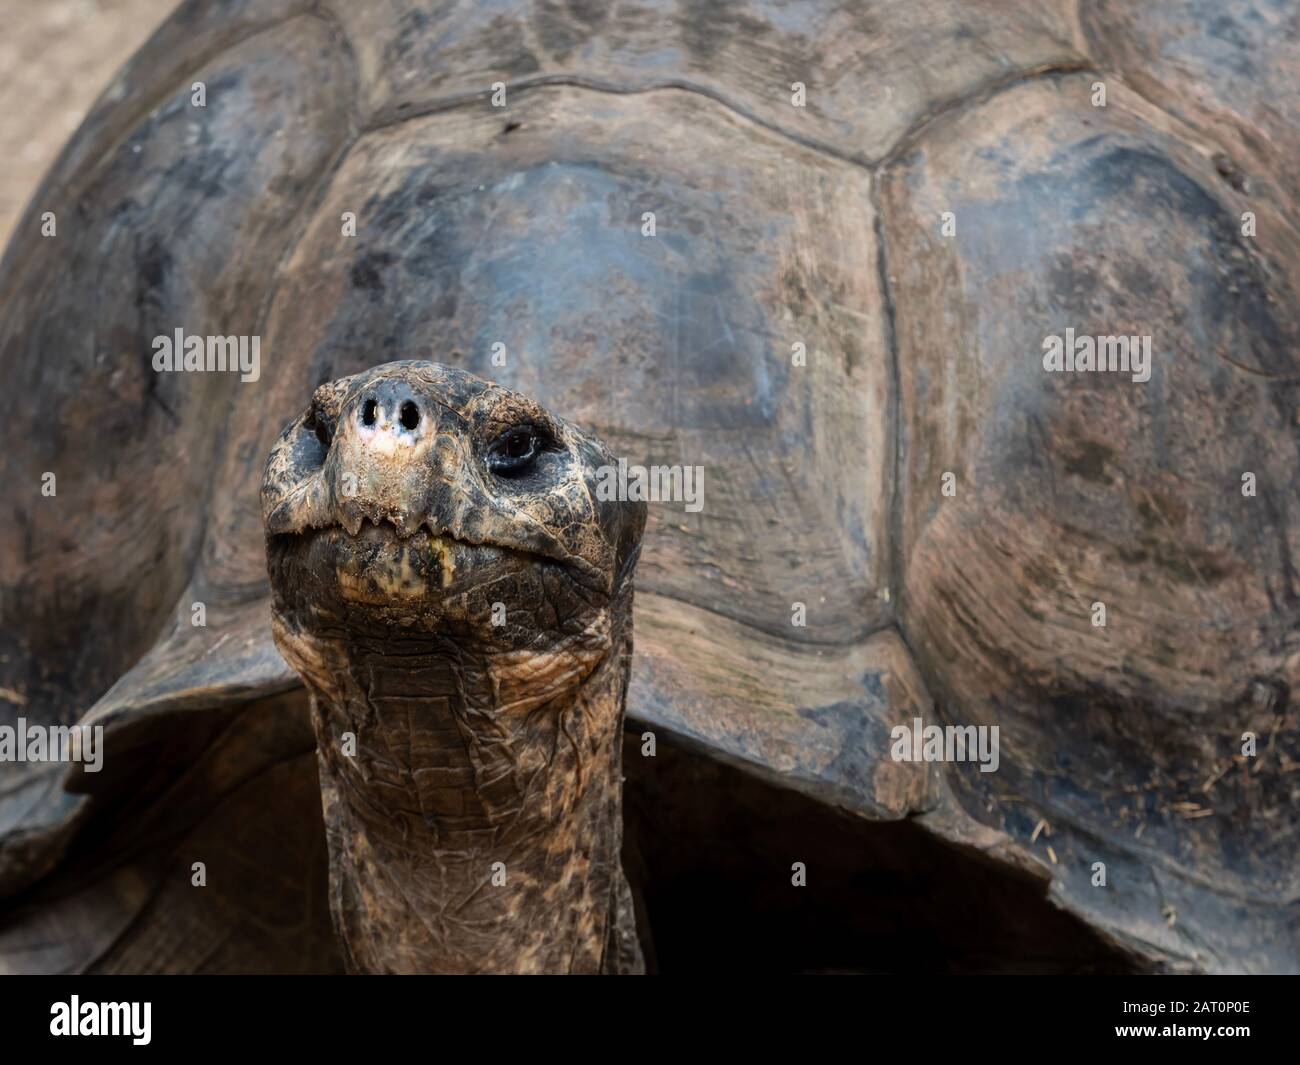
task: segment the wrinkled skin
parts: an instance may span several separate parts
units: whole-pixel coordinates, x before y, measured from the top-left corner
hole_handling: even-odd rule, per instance
[[[596,470],[613,460],[603,446],[525,397],[433,363],[400,362],[320,386],[309,409],[286,429],[270,454],[262,489],[277,645],[311,692],[330,858],[331,908],[350,969],[372,972],[634,972],[640,965],[627,884],[621,866],[621,731],[631,649],[631,578],[645,517],[644,503],[597,502]]]

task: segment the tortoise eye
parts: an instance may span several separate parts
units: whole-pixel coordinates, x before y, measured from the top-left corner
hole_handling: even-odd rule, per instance
[[[489,468],[498,475],[508,477],[519,476],[531,469],[537,456],[544,449],[544,441],[538,430],[532,425],[521,425],[507,430],[497,437],[488,448],[487,461]]]

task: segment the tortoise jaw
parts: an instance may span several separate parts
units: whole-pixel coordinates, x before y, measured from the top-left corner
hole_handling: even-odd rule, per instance
[[[340,617],[347,616],[363,627],[378,622],[430,633],[457,631],[470,643],[496,642],[507,634],[494,629],[493,610],[508,611],[510,617],[526,614],[546,596],[562,604],[566,616],[604,608],[608,601],[607,577],[582,560],[559,560],[520,546],[467,538],[422,524],[404,536],[392,522],[364,518],[354,532],[339,521],[294,532],[267,535],[268,560],[280,589],[277,595],[310,611],[319,606]],[[530,640],[544,639],[544,631],[530,627]]]
[[[453,531],[426,517],[406,527],[389,517],[355,512],[351,515],[332,517],[307,524],[291,521],[267,523],[267,542],[269,551],[282,553],[285,546],[291,543],[303,544],[332,532],[345,533],[352,541],[385,539],[376,535],[386,533],[388,542],[395,546],[411,542],[418,534],[426,537],[432,548],[444,557],[451,551],[491,550],[563,568],[577,583],[594,590],[608,588],[610,577],[585,559],[564,551],[558,544],[546,543],[536,546],[501,542],[489,537],[477,537]]]
[[[268,544],[274,549],[278,543],[281,547],[295,543],[301,545],[320,538],[343,534],[351,541],[402,546],[420,536],[436,551],[441,552],[457,548],[466,549],[488,549],[549,563],[557,561],[548,555],[512,545],[502,544],[486,539],[474,539],[456,535],[425,520],[406,530],[393,521],[383,518],[377,520],[364,515],[355,521],[337,520],[280,532],[268,532]]]
[[[464,527],[451,527],[428,513],[420,513],[414,509],[397,513],[364,499],[355,500],[351,505],[336,506],[323,478],[313,476],[297,486],[265,515],[265,528],[269,545],[280,537],[302,537],[332,529],[339,529],[357,539],[367,527],[391,530],[395,540],[406,541],[422,531],[431,539],[469,547],[486,547],[560,564],[568,569],[579,582],[594,588],[608,587],[612,578],[589,560],[566,550],[556,537],[540,526],[530,526],[526,543],[524,537],[505,539],[475,533]]]

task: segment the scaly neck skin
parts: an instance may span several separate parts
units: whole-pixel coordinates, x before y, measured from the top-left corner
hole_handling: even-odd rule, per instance
[[[637,966],[629,895],[621,864],[621,732],[631,644],[630,595],[612,612],[617,622],[546,655],[481,655],[429,638],[396,641],[389,635],[277,633],[312,693],[325,821],[330,853],[331,905],[350,969],[368,972],[601,972]],[[355,736],[355,754],[346,754],[346,733]]]

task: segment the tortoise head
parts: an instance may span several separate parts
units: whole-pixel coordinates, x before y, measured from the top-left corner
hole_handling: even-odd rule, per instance
[[[597,474],[615,461],[604,445],[528,398],[455,369],[428,362],[394,362],[316,388],[309,408],[285,429],[272,450],[261,486],[272,578],[281,606],[291,612],[331,610],[361,623],[444,632],[499,648],[520,641],[532,647],[585,626],[621,592],[635,561],[645,517],[644,504],[598,499]]]
[[[621,871],[621,729],[631,647],[631,577],[645,520],[644,503],[600,499],[600,470],[614,461],[605,446],[527,398],[458,370],[426,362],[398,362],[318,387],[307,410],[281,434],[270,455],[262,485],[276,644],[311,692],[330,860],[333,915],[351,968],[374,971],[595,971],[626,955],[613,900],[627,894]]]

